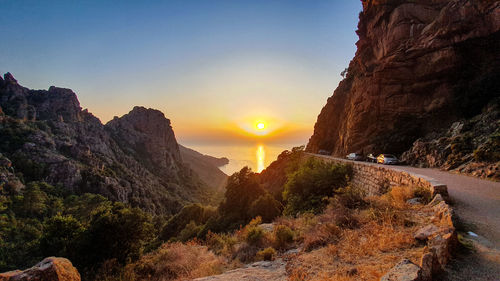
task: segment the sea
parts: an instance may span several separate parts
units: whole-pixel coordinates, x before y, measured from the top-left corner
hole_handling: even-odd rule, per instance
[[[256,143],[254,144],[223,145],[211,144],[186,144],[185,146],[204,154],[216,157],[225,157],[229,159],[229,164],[219,167],[219,169],[229,176],[236,172],[240,171],[243,167],[247,166],[256,172],[260,172],[270,165],[274,161],[276,160],[278,155],[285,150],[289,150],[302,144],[293,143],[281,144],[275,144]]]

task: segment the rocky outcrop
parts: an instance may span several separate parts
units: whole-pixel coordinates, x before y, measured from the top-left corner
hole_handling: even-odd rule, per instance
[[[403,259],[386,274],[379,281],[425,281],[422,278],[422,269],[417,265],[413,263],[407,259]]]
[[[401,156],[402,160],[409,164],[416,166],[433,168],[438,167],[443,169],[467,174],[478,177],[500,181],[500,100],[496,99],[485,108],[482,113],[470,119],[463,119],[454,123],[446,130],[431,133],[426,136],[415,141],[412,147]]]
[[[225,272],[223,274],[200,278],[194,279],[194,281],[230,281],[234,280],[251,281],[283,281],[288,280],[286,270],[286,263],[282,259],[278,259],[274,261],[266,261],[256,262],[252,264],[246,265],[245,267]]]
[[[181,161],[179,148],[169,119],[166,119],[163,113],[157,110],[136,106],[127,114],[120,118],[116,117],[106,124],[106,129],[125,151],[135,154],[135,158],[148,167],[152,171],[159,175],[167,173],[171,177],[176,177],[178,170],[178,165]]]
[[[425,208],[431,211],[435,215],[431,217],[432,223],[420,229],[414,234],[414,238],[421,241],[425,241],[426,244],[418,266],[408,259],[404,259],[396,265],[379,280],[384,281],[430,281],[435,279],[435,276],[443,271],[451,258],[452,253],[456,246],[457,242],[457,236],[453,222],[453,209],[445,202],[440,194],[437,194],[429,204]]]
[[[64,258],[48,257],[33,267],[22,271],[18,270],[4,273],[0,273],[0,281],[80,281],[81,279],[80,274],[70,261]]]
[[[99,119],[86,110],[82,110],[75,93],[68,89],[50,87],[48,91],[42,90],[31,90],[19,85],[11,74],[7,73],[0,82],[0,106],[4,113],[0,122],[0,153],[11,162],[11,174],[5,172],[0,174],[1,186],[20,186],[11,175],[22,174],[17,182],[44,181],[54,185],[61,185],[73,193],[100,193],[112,200],[125,202],[153,213],[162,214],[176,213],[186,203],[203,201],[211,197],[212,190],[199,180],[198,176],[182,163],[178,146],[169,120],[160,111],[137,107],[121,118],[116,118],[104,126]]]
[[[310,152],[329,151],[334,155],[344,155],[349,152],[377,153],[382,152],[399,154],[408,149],[415,140],[441,128],[449,127],[452,123],[462,118],[470,118],[479,113],[485,105],[500,93],[500,53],[494,50],[500,49],[500,1],[441,0],[409,1],[405,0],[363,0],[363,8],[357,30],[359,37],[356,54],[349,66],[347,74],[318,116],[313,135],[305,149]]]

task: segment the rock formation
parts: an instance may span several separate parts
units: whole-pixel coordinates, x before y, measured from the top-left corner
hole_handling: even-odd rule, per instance
[[[70,261],[64,258],[48,257],[33,267],[23,271],[17,270],[4,273],[0,273],[0,281],[80,281],[81,279],[80,274]]]
[[[104,126],[98,119],[86,110],[82,110],[75,93],[68,89],[50,87],[48,91],[42,90],[31,90],[19,85],[11,74],[7,73],[0,81],[0,107],[2,111],[0,122],[0,151],[5,159],[11,162],[12,169],[0,175],[0,187],[21,188],[20,181],[45,181],[54,185],[61,185],[75,194],[88,192],[101,194],[113,200],[125,202],[156,214],[168,214],[176,212],[186,203],[207,200],[212,192],[199,178],[194,172],[182,163],[178,146],[169,120],[159,111],[137,107],[123,117],[114,119]],[[14,173],[22,172],[22,179],[16,179]]]
[[[482,113],[470,119],[462,119],[454,123],[448,128],[444,130],[431,133],[424,137],[418,139],[414,142],[412,147],[401,156],[402,160],[409,164],[422,167],[439,167],[447,170],[456,171],[478,177],[500,181],[500,99],[496,99],[488,106],[484,108]]]
[[[447,127],[461,118],[469,118],[481,112],[482,108],[495,97],[500,96],[500,52],[496,51],[500,49],[500,1],[446,0],[426,0],[420,1],[398,0],[363,0],[363,10],[360,15],[357,33],[359,37],[356,54],[349,66],[347,74],[318,116],[313,135],[310,139],[306,150],[312,152],[326,150],[337,156],[352,152],[377,153],[382,152],[399,154],[408,149],[415,140],[439,129]]]

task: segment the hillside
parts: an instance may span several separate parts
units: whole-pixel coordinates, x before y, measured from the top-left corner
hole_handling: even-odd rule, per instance
[[[328,100],[318,117],[313,134],[308,143],[306,150],[312,152],[323,150],[329,151],[332,155],[341,156],[351,152],[399,154],[409,149],[416,140],[436,131],[449,128],[453,122],[470,119],[481,113],[484,107],[500,94],[500,53],[494,50],[500,50],[500,1],[445,0],[429,1],[385,0],[364,0],[357,32],[359,39],[355,56],[350,63],[345,78]]]
[[[73,193],[80,194],[88,192],[103,195],[111,200],[124,202],[156,214],[174,214],[185,204],[191,202],[208,202],[214,191],[201,181],[196,174],[182,163],[180,151],[169,121],[160,111],[138,107],[120,118],[116,117],[105,125],[87,110],[82,110],[76,95],[72,90],[52,86],[47,90],[31,90],[21,86],[9,72],[0,81],[0,152],[10,163],[16,176],[2,174],[2,186],[14,185],[16,190],[20,191],[24,184],[34,181],[43,181],[53,185],[60,186]]]
[[[220,167],[229,163],[228,159],[224,157],[222,158],[218,158],[211,156],[202,154],[194,150],[181,145],[179,145],[180,152],[183,163],[192,169],[199,176],[202,181],[206,183],[210,186],[214,187],[219,190],[223,189],[227,181],[227,175],[222,172],[218,167]]]

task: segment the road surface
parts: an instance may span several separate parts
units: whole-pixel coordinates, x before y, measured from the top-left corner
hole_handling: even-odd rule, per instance
[[[405,166],[400,166],[399,168],[409,172],[424,175],[433,178],[442,183],[447,185],[449,195],[451,197],[453,206],[460,219],[474,226],[472,230],[489,240],[495,247],[500,248],[500,182],[495,182],[458,174],[442,171],[435,169],[418,168]]]

